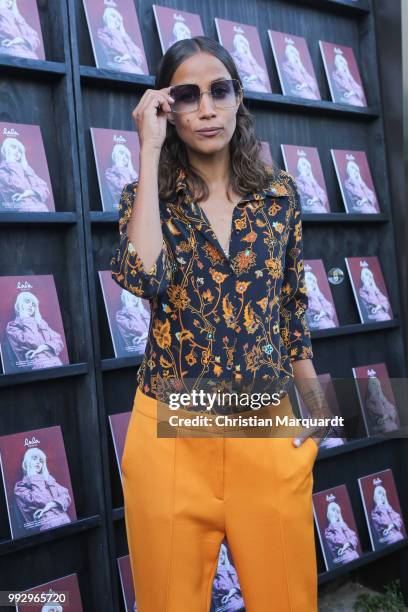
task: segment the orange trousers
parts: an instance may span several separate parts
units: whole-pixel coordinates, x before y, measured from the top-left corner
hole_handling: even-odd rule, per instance
[[[179,428],[175,437],[158,437],[158,426],[171,412],[166,405],[146,395],[137,387],[121,464],[127,537],[138,612],[210,612],[212,584],[216,571],[221,540],[226,536],[237,573],[245,606],[246,612],[317,612],[317,569],[312,505],[313,467],[318,447],[310,437],[297,449],[293,444],[294,429],[274,431],[269,437],[253,437],[247,428],[234,427],[226,428],[224,434],[204,437],[192,437],[192,430]],[[279,406],[279,414],[293,415],[290,399],[286,394]],[[256,411],[259,416],[268,415],[268,406]],[[179,409],[175,414],[192,416],[190,412]]]

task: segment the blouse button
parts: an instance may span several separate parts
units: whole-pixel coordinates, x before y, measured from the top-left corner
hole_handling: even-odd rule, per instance
[[[227,364],[226,367],[226,369],[231,370],[232,368],[233,367],[229,364]]]
[[[236,229],[234,231],[235,234],[239,234],[240,232],[240,230]]]
[[[192,228],[192,224],[190,222],[187,226],[188,228]]]

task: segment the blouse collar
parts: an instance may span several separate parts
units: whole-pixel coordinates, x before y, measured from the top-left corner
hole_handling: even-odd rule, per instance
[[[278,197],[289,195],[289,193],[285,185],[283,180],[279,178],[279,174],[274,174],[271,166],[268,166],[269,173],[271,178],[267,188],[258,190],[253,192],[249,192],[242,197],[239,204],[256,200],[264,199],[265,196]],[[176,176],[175,191],[177,195],[176,197],[181,193],[187,196],[187,201],[191,201],[192,195],[187,185],[185,170],[179,166]]]

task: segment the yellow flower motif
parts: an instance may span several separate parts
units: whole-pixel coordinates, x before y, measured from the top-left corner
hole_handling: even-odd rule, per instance
[[[217,365],[214,365],[213,370],[215,375],[218,377],[221,375],[223,370],[221,366]]]
[[[282,223],[276,222],[272,224],[274,228],[278,233],[282,234],[282,233],[285,228],[285,227]]]
[[[209,242],[207,242],[203,245],[202,249],[204,253],[211,262],[212,265],[214,265],[222,263],[224,259],[224,257],[220,252],[219,250],[215,248],[213,244]]]
[[[302,237],[301,234],[301,221],[299,220],[295,225],[295,232],[294,230],[295,241],[298,242],[300,241]]]
[[[266,308],[268,303],[268,300],[266,296],[265,297],[260,300],[259,300],[256,302],[261,308],[264,313],[266,312]]]
[[[275,279],[280,278],[280,277],[282,273],[282,263],[280,259],[276,258],[271,258],[264,261],[268,269],[269,274]]]
[[[160,348],[165,349],[171,346],[170,326],[170,322],[167,318],[163,323],[156,319],[153,328],[153,335],[156,341]]]
[[[282,207],[279,205],[274,201],[273,201],[272,205],[269,207],[268,212],[271,216],[275,216],[280,211]]]
[[[254,243],[256,240],[258,235],[257,234],[255,231],[251,231],[242,238],[242,240],[247,242]]]
[[[187,362],[190,366],[195,364],[196,362],[197,364],[197,360],[196,358],[192,352],[189,353],[185,356]]]
[[[221,284],[227,277],[227,275],[217,271],[215,269],[211,268],[210,267],[209,271],[213,280],[217,283]]]
[[[214,300],[214,297],[210,290],[211,289],[207,289],[206,291],[202,293],[202,295],[203,299],[210,303]]]
[[[245,229],[246,225],[246,219],[247,218],[243,217],[236,220],[235,221],[235,228],[239,230],[241,230]]]
[[[243,293],[247,290],[248,286],[252,283],[250,281],[246,282],[241,281],[237,281],[236,284],[236,291],[239,293]]]
[[[174,285],[169,287],[169,291],[168,291],[170,303],[174,304],[175,308],[180,308],[181,310],[185,310],[191,301],[187,294],[186,289],[178,285]]]

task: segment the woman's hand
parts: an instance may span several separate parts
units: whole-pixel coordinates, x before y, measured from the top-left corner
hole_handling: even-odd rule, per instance
[[[137,131],[138,131],[141,150],[147,148],[156,149],[160,152],[166,136],[167,122],[167,114],[171,112],[170,103],[175,101],[169,94],[170,86],[159,90],[147,89],[144,93],[139,102],[132,112],[132,116],[135,122]]]

